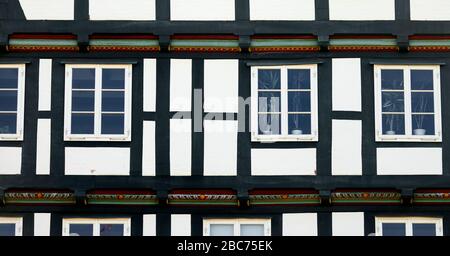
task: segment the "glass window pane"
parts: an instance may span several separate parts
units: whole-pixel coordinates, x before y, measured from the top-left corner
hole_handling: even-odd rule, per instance
[[[436,236],[436,226],[435,224],[431,224],[421,223],[419,224],[413,224],[413,236]]]
[[[124,134],[124,115],[122,114],[102,114],[101,133],[104,134]]]
[[[411,89],[414,90],[433,90],[433,70],[411,70]]]
[[[0,88],[18,88],[18,69],[16,68],[0,68]]]
[[[101,224],[100,227],[100,236],[123,236],[124,234],[124,225],[122,224]]]
[[[387,89],[388,90],[390,89],[403,90],[404,86],[404,75],[403,70],[381,70],[382,88],[383,90]]]
[[[17,111],[17,90],[6,90],[4,91],[0,91],[0,111]]]
[[[310,70],[308,69],[289,69],[288,72],[288,89],[310,89]]]
[[[280,112],[281,110],[281,106],[280,108],[281,102],[281,96],[280,92],[259,92],[259,103],[258,101],[259,108],[259,112]]]
[[[232,224],[211,224],[210,227],[210,236],[234,236],[234,225]]]
[[[95,94],[94,91],[72,91],[72,111],[94,111],[95,98]]]
[[[306,135],[311,134],[311,115],[309,114],[289,114],[288,118],[289,128],[289,134],[296,135]]]
[[[69,227],[69,236],[93,236],[93,225],[91,224],[70,224]]]
[[[15,232],[16,226],[15,224],[0,224],[0,236],[15,236],[16,234]]]
[[[72,70],[72,88],[79,89],[94,89],[95,87],[95,69],[82,69],[76,68]]]
[[[16,134],[17,132],[17,118],[16,114],[12,113],[0,113],[0,134]]]
[[[280,70],[278,69],[261,69],[259,70],[258,71],[258,88],[261,89],[281,89]]]
[[[311,105],[310,92],[294,92],[290,91],[292,92],[288,92],[288,111],[291,112],[310,112],[311,110]]]
[[[71,122],[71,133],[74,134],[93,134],[94,132],[94,114],[74,114],[73,112]]]
[[[242,224],[241,226],[241,230],[240,235],[243,236],[264,236],[264,225],[262,224]]]
[[[102,69],[102,88],[105,89],[124,89],[125,87],[125,69]]]
[[[402,92],[382,92],[382,112],[404,112],[404,93]]]
[[[384,223],[382,224],[383,236],[405,236],[406,234],[406,228],[404,223]]]
[[[412,123],[413,135],[435,135],[434,115],[412,115]]]
[[[412,92],[412,103],[411,101],[412,107],[412,112],[419,113],[433,113],[434,111],[434,93],[432,92]]]
[[[382,124],[383,134],[386,135],[404,135],[405,133],[405,122],[404,115],[400,114],[383,114],[382,117]]]
[[[281,132],[281,115],[279,114],[268,114],[270,115],[264,114],[259,114],[258,117],[259,130],[259,134],[266,135],[279,135]]]
[[[102,92],[102,111],[117,112],[123,112],[124,110],[124,92],[109,92],[106,91]]]

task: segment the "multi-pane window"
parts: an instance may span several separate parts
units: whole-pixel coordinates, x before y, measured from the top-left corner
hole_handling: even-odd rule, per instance
[[[65,140],[120,140],[129,141],[131,137],[131,65],[67,65],[66,70],[66,101]]]
[[[377,141],[386,141],[390,140],[405,141],[442,141],[441,133],[440,84],[439,66],[422,66],[418,65],[402,66],[391,65],[389,66],[375,66],[375,90],[376,136]]]
[[[271,223],[270,219],[205,219],[203,222],[205,236],[271,236]]]
[[[24,103],[25,71],[25,67],[24,63],[19,65],[0,65],[0,140],[23,140],[23,125]]]
[[[293,65],[291,66],[268,66],[252,67],[252,141],[318,141],[318,126],[317,117],[318,113],[317,100],[317,65]]]
[[[63,236],[130,236],[130,219],[63,219]]]
[[[413,217],[409,218],[399,217],[395,217],[393,218],[376,218],[376,235],[379,236],[442,236],[443,234],[442,227],[443,223],[441,218],[435,218]]]
[[[0,218],[0,236],[22,236],[22,218],[4,217],[6,218]]]

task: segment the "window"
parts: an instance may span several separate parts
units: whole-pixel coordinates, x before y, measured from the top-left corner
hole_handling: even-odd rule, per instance
[[[25,71],[25,67],[24,63],[19,65],[0,65],[0,140],[23,140],[23,126],[24,104]]]
[[[63,219],[63,236],[130,236],[130,219]]]
[[[410,217],[398,217],[394,218],[376,218],[376,235],[379,236],[443,236],[442,225],[443,227],[443,222],[441,218]]]
[[[66,65],[66,72],[65,124],[65,140],[98,140],[103,141],[116,140],[131,141],[131,72],[132,70],[131,65]]]
[[[11,218],[7,217],[9,218],[0,218],[0,236],[22,236],[22,218]]]
[[[441,130],[440,95],[440,83],[439,66],[421,66],[417,65],[407,66],[392,66],[375,66],[375,93],[376,141],[414,141],[418,142],[423,141],[442,141]]]
[[[317,102],[317,65],[293,65],[291,66],[274,66],[252,67],[252,117],[251,121],[252,137],[252,141],[318,141],[318,128],[317,115],[318,111]]]
[[[204,236],[271,236],[271,219],[206,219],[203,221],[204,229]]]

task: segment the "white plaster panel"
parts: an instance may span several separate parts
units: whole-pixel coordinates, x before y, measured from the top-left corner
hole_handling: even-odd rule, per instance
[[[378,175],[442,175],[442,148],[377,148],[377,171]]]
[[[362,175],[362,121],[358,120],[332,120],[332,175]]]
[[[308,148],[304,149],[251,149],[251,169],[252,175],[278,176],[285,175],[316,175],[316,148]]]
[[[105,148],[97,147],[99,148],[77,147],[65,147],[65,175],[109,175],[113,176],[122,175],[129,175],[130,171],[130,148]]]

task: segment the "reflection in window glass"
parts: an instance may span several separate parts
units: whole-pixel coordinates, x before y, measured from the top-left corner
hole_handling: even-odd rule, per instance
[[[382,70],[381,73],[382,78],[381,82],[382,90],[403,90],[404,88],[404,75],[403,70]]]
[[[276,89],[280,90],[281,88],[281,82],[280,75],[281,71],[278,69],[260,69],[258,72],[258,88],[261,89]]]
[[[71,236],[93,236],[93,224],[70,224],[69,229],[70,227],[69,234]]]
[[[210,227],[210,236],[233,236],[234,234],[234,225],[232,224],[211,224]]]
[[[288,72],[288,89],[310,89],[311,79],[310,81],[311,75],[310,70],[308,69],[289,69]]]
[[[124,225],[122,224],[100,224],[100,236],[123,236],[124,234]]]
[[[241,231],[240,235],[243,236],[264,236],[264,225],[262,224],[241,224]]]
[[[406,227],[404,223],[384,223],[382,224],[383,236],[405,236],[406,234]]]
[[[0,236],[15,236],[16,234],[16,224],[10,223],[12,224],[7,223],[3,223],[1,224],[0,225]]]
[[[436,236],[436,225],[434,224],[422,223],[412,224],[413,230],[413,236]]]

